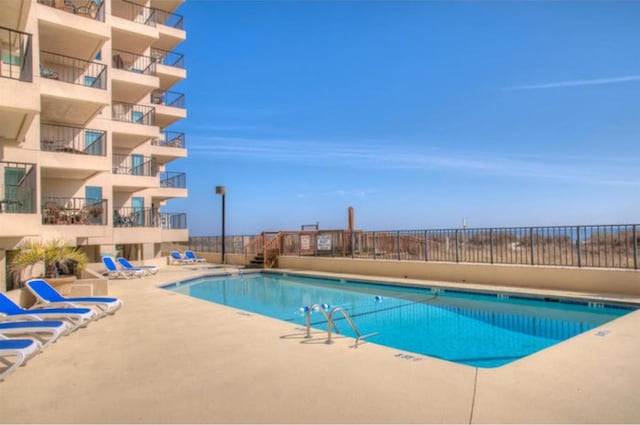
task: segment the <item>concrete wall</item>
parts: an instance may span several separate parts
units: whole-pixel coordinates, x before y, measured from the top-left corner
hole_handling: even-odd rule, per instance
[[[596,293],[601,294],[640,295],[640,270],[628,270],[583,268],[527,266],[519,265],[497,265],[457,263],[403,261],[285,256],[278,259],[278,268],[328,272],[430,280],[435,281],[486,284],[493,285]]]

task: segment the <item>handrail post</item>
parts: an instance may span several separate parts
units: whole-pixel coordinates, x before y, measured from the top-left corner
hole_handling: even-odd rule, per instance
[[[426,230],[424,231],[425,241],[425,247],[424,245],[425,251],[425,262],[428,262],[428,231]]]
[[[634,266],[634,269],[638,269],[639,264],[638,263],[638,240],[637,225],[633,225],[632,231],[633,243]]]
[[[372,232],[373,242],[373,248],[374,260],[378,259],[377,258],[377,254],[376,237],[375,232],[376,231]]]
[[[580,230],[580,226],[578,226],[576,227],[577,233],[577,237],[576,241],[577,245],[578,267],[581,267],[582,262],[581,253],[581,245]]]
[[[400,231],[397,231],[397,259],[399,262],[401,258],[400,255]]]
[[[493,264],[494,262],[494,247],[493,232],[493,228],[490,228],[489,232],[490,238],[490,263]]]
[[[457,228],[455,231],[455,245],[456,263],[460,262],[459,261],[459,232]]]
[[[533,227],[531,227],[530,230],[530,247],[531,261],[531,265],[534,265],[534,240]]]

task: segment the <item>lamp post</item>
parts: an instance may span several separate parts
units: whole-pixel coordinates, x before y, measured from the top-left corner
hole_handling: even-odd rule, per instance
[[[222,258],[222,264],[225,264],[225,202],[226,186],[216,186],[216,194],[222,196],[222,252],[221,250]]]

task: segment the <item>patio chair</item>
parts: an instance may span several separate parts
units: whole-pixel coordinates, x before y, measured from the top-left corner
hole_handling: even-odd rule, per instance
[[[64,321],[70,327],[70,331],[74,331],[80,327],[84,327],[88,325],[90,321],[94,320],[97,315],[92,309],[86,308],[42,308],[26,310],[15,303],[3,293],[0,293],[0,322],[7,321],[27,320],[38,321],[48,319]]]
[[[145,274],[149,275],[153,275],[157,273],[159,269],[158,267],[153,265],[145,266],[134,266],[126,259],[122,257],[119,257],[116,259],[120,265],[121,265],[122,269],[132,271],[138,270],[142,270]]]
[[[88,306],[95,307],[98,311],[98,317],[103,317],[108,314],[113,314],[123,305],[122,301],[116,298],[108,297],[64,297],[54,288],[45,281],[41,279],[32,279],[26,282],[26,285],[29,290],[37,299],[36,306],[40,305],[44,308],[55,307],[71,307]]]
[[[141,269],[131,270],[127,270],[117,267],[116,263],[113,257],[109,256],[102,256],[102,261],[104,265],[107,270],[106,274],[108,278],[122,278],[129,279],[135,277],[139,278],[143,276],[145,272]]]
[[[41,63],[40,68],[40,75],[45,78],[54,79],[58,80],[58,73],[55,71],[51,69],[44,67]]]
[[[45,347],[56,341],[59,337],[70,332],[70,329],[65,322],[56,320],[44,320],[40,321],[28,321],[0,322],[0,334],[7,336],[21,335],[35,338]]]
[[[193,260],[193,262],[198,263],[206,263],[206,259],[202,257],[197,257],[193,251],[191,250],[185,250],[185,257],[188,259]]]
[[[173,262],[179,264],[193,264],[194,262],[195,261],[182,256],[178,251],[171,251],[171,253],[170,254]]]
[[[42,351],[42,345],[37,341],[30,339],[2,339],[7,337],[4,337],[0,334],[0,363],[1,363],[8,367],[0,371],[0,381],[13,372],[32,357]],[[15,357],[15,360],[9,360]]]

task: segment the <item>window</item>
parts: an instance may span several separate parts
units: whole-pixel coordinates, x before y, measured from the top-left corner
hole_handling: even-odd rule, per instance
[[[91,155],[103,155],[102,142],[102,137],[104,133],[100,132],[87,130],[85,133],[85,147],[84,152]]]
[[[88,204],[92,204],[97,203],[102,201],[102,187],[96,186],[86,186],[85,191],[85,197]]]

